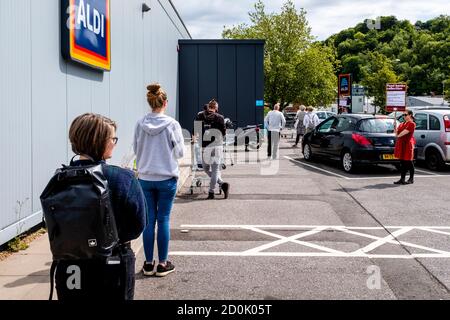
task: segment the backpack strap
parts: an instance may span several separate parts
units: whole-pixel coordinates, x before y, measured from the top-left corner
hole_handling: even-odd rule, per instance
[[[58,261],[56,260],[54,260],[51,265],[50,274],[50,280],[51,284],[49,300],[51,301],[53,298],[53,294],[55,282],[55,275],[58,263]]]

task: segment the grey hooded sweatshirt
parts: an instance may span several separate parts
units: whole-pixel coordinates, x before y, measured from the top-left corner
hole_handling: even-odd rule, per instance
[[[184,156],[184,140],[180,124],[175,120],[167,115],[156,113],[150,113],[136,123],[133,147],[136,157],[138,175],[139,179],[150,181],[163,181],[179,177],[179,171],[178,160]]]

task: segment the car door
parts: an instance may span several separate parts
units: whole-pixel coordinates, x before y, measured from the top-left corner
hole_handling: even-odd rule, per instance
[[[441,142],[442,131],[446,131],[445,130],[441,130],[441,122],[440,120],[437,116],[430,114],[428,116],[428,130],[425,141],[425,146],[429,144],[429,143],[433,143],[442,147]]]
[[[424,159],[425,155],[424,154],[424,149],[427,144],[429,140],[428,123],[428,115],[424,113],[416,113],[415,115],[415,119],[416,127],[414,136],[416,140],[417,152],[417,157],[421,159]]]
[[[320,124],[313,132],[311,135],[311,148],[313,152],[318,155],[326,155],[329,150],[327,150],[329,144],[329,140],[327,137],[332,130],[332,126],[336,118],[334,117],[328,119]]]
[[[328,149],[327,154],[332,158],[340,159],[343,147],[344,147],[344,137],[345,139],[344,133],[352,128],[352,118],[345,116],[338,116],[336,120],[332,125],[330,133],[328,134],[326,138],[328,141]]]

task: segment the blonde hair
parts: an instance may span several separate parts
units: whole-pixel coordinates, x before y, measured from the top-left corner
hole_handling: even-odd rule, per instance
[[[314,111],[314,108],[312,106],[308,106],[306,110],[312,112]]]
[[[300,111],[305,111],[306,109],[307,108],[303,105],[300,106]]]
[[[162,108],[163,108],[165,101],[167,101],[167,96],[166,92],[162,89],[160,84],[158,83],[154,83],[146,87],[148,91],[147,96],[147,100],[153,111],[154,110],[158,110]]]

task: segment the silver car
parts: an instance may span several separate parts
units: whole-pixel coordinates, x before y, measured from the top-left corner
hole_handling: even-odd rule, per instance
[[[314,113],[318,114],[317,115],[320,121],[321,122],[322,122],[332,116],[335,116],[336,114],[337,113],[326,111],[318,111]]]
[[[450,108],[436,108],[432,109],[413,109],[416,124],[416,128],[414,136],[416,140],[417,152],[417,159],[425,161],[427,167],[431,170],[439,170],[444,168],[446,163],[450,163]],[[400,112],[399,121],[403,122],[403,116]]]

